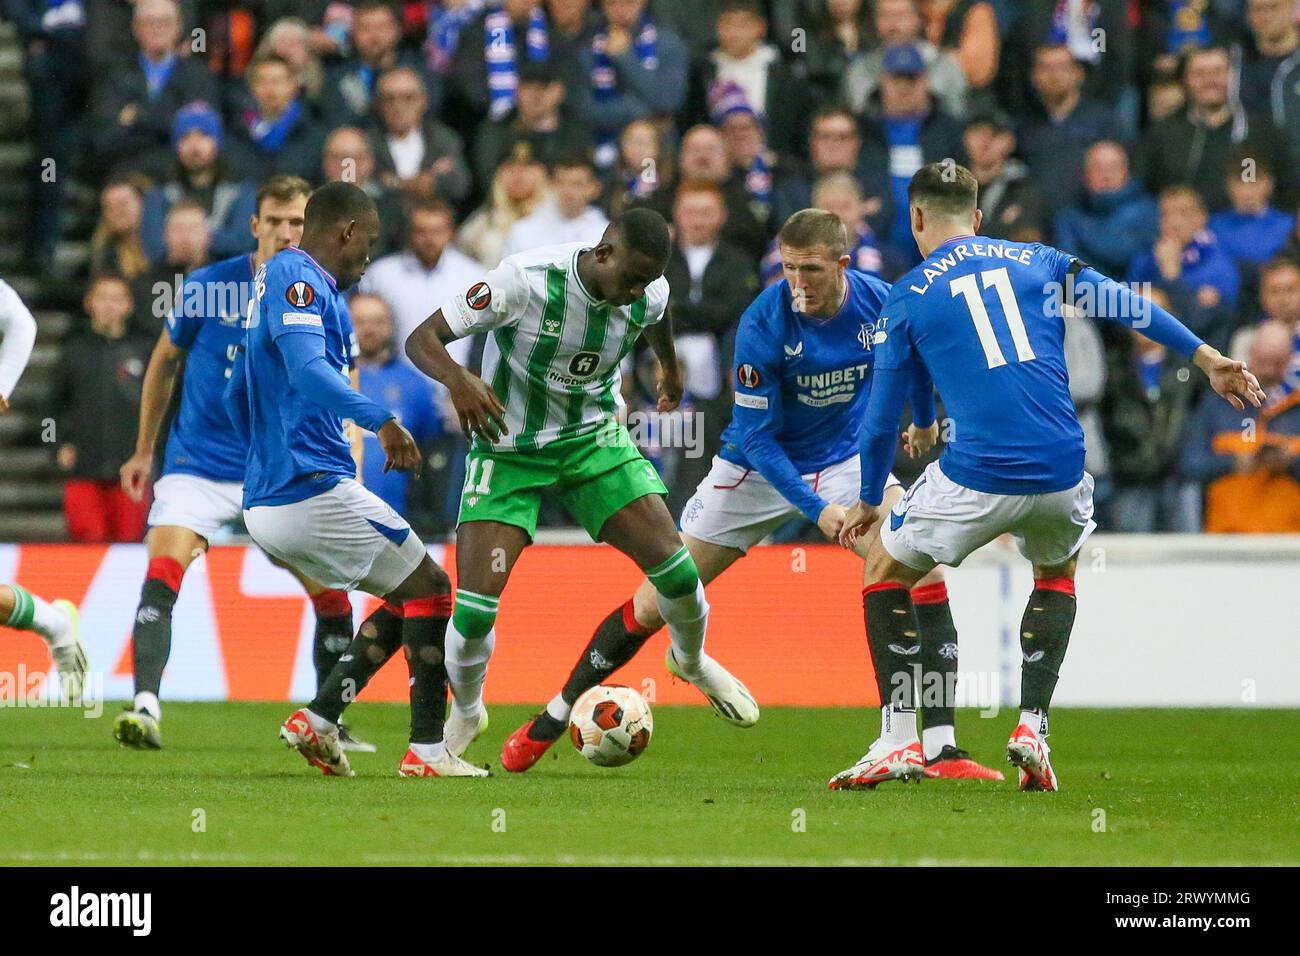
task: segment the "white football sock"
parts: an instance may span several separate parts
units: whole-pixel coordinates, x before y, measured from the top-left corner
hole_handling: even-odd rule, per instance
[[[135,695],[133,702],[133,709],[139,712],[141,711],[147,713],[156,720],[161,720],[161,705],[157,696],[151,692],[141,692]]]
[[[458,632],[453,623],[449,622],[446,633],[445,646],[445,664],[453,696],[452,707],[462,719],[468,719],[477,713],[482,705],[482,693],[489,661],[495,647],[495,629],[490,630],[482,640],[470,641]]]
[[[902,745],[917,739],[916,714],[914,710],[898,708],[894,705],[884,705],[881,710],[881,740],[889,743]]]
[[[1040,737],[1047,735],[1047,718],[1046,713],[1038,710],[1022,710],[1019,719],[1019,723],[1027,725],[1032,729],[1037,732]]]
[[[546,711],[552,718],[561,723],[567,723],[571,713],[572,707],[564,701],[563,696],[558,694],[547,704]]]
[[[317,734],[326,733],[328,734],[337,732],[337,725],[326,718],[317,714],[309,708],[304,708],[306,714],[310,725]]]
[[[410,743],[409,747],[420,759],[428,762],[432,762],[445,756],[446,751],[444,742],[440,742],[434,743]]]
[[[695,592],[679,598],[668,598],[656,592],[657,606],[669,629],[676,660],[688,676],[698,671],[706,631],[709,608],[702,582],[698,582]]]
[[[925,760],[931,760],[937,757],[945,746],[956,747],[955,738],[955,729],[953,725],[940,725],[942,726],[927,727],[922,730],[922,740]]]
[[[0,622],[13,627],[13,618],[22,616],[23,604],[30,602],[30,621],[22,629],[36,633],[51,646],[59,646],[71,633],[71,620],[67,613],[39,596],[15,585],[12,589],[14,593],[14,609],[8,622]]]

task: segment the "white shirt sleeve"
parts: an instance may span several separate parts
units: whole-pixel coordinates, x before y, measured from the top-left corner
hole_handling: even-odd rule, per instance
[[[0,347],[0,393],[7,401],[30,359],[37,332],[36,321],[16,292],[4,281],[0,280],[0,333],[3,337]]]
[[[477,332],[486,331],[515,323],[527,305],[529,296],[529,287],[523,271],[513,259],[506,259],[481,280],[473,283],[465,290],[456,294],[440,307],[451,331],[459,338]]]
[[[670,296],[670,287],[666,276],[661,276],[647,287],[646,292],[647,306],[644,326],[652,325],[661,321],[666,311]]]

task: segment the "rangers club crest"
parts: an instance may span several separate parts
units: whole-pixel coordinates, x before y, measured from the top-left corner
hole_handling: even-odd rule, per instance
[[[737,380],[739,384],[747,388],[756,388],[760,383],[760,376],[758,371],[750,364],[741,364],[737,370]]]
[[[871,351],[874,335],[874,325],[863,323],[856,338],[865,350]]]
[[[307,282],[299,280],[291,284],[286,291],[286,297],[291,306],[298,308],[306,308],[311,306],[315,298],[315,291]]]
[[[477,311],[482,310],[490,304],[491,298],[491,292],[490,288],[486,282],[478,282],[469,289],[466,294],[466,303],[472,309]]]

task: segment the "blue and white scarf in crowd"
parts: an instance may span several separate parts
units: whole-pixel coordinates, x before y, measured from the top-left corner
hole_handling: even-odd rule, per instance
[[[503,7],[497,6],[487,14],[484,22],[485,48],[484,52],[488,76],[490,118],[499,119],[514,107],[518,83],[518,65],[513,24],[509,15]],[[530,60],[546,60],[550,51],[546,17],[539,3],[531,12],[526,35],[526,52]]]
[[[1058,0],[1053,12],[1049,34],[1049,44],[1057,46],[1065,46],[1077,60],[1095,64],[1100,59],[1100,52],[1094,42],[1095,32],[1098,28],[1100,15],[1100,3],[1095,0]]]
[[[41,18],[41,29],[46,33],[53,33],[62,29],[77,29],[83,27],[85,22],[85,15],[83,3],[79,0],[47,0],[45,10]]]
[[[617,92],[618,83],[617,74],[608,51],[609,36],[606,30],[602,29],[593,37],[592,46],[593,62],[590,77],[594,102],[597,108],[613,99]],[[657,31],[652,20],[644,14],[632,43],[634,54],[645,70],[656,70],[659,64],[657,53]],[[617,162],[618,154],[616,135],[612,132],[597,132],[594,159],[596,167],[608,169]]]
[[[756,153],[744,180],[745,188],[750,200],[750,206],[759,221],[765,223],[770,217],[772,198],[772,175],[762,152]]]
[[[277,120],[262,120],[255,110],[248,110],[245,114],[245,123],[251,139],[259,151],[265,153],[275,153],[282,147],[301,116],[302,108],[301,101],[295,100]]]
[[[479,15],[483,8],[484,0],[470,0],[454,10],[445,8],[443,0],[429,0],[427,7],[428,36],[425,47],[425,57],[428,68],[438,74],[450,73],[463,29]]]

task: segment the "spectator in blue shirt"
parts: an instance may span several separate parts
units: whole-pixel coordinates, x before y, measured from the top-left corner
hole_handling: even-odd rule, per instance
[[[205,209],[212,232],[211,254],[215,259],[222,259],[254,250],[254,242],[249,229],[249,220],[256,212],[255,188],[227,164],[221,152],[223,132],[219,114],[209,104],[198,102],[187,106],[178,112],[173,124],[171,164],[165,176],[157,177],[160,183],[146,193],[141,235],[145,252],[151,260],[158,261],[164,253],[163,233],[168,210],[180,199],[194,200]]]
[[[422,447],[442,433],[431,381],[397,358],[394,343],[395,326],[388,305],[381,297],[357,293],[349,302],[359,353],[357,361],[360,391],[368,398],[394,413],[401,424],[410,431]],[[395,470],[384,473],[385,455],[374,435],[366,432],[364,439],[363,484],[405,517],[410,474]]]
[[[1128,277],[1129,282],[1151,283],[1164,289],[1175,303],[1182,296],[1189,295],[1202,310],[1206,325],[1192,329],[1205,340],[1219,348],[1225,347],[1233,326],[1232,317],[1238,294],[1240,281],[1236,265],[1219,247],[1214,235],[1207,229],[1208,219],[1205,203],[1195,190],[1187,186],[1170,186],[1159,197],[1159,234],[1153,247],[1134,258]]]
[[[1055,243],[1059,248],[1077,255],[1109,277],[1121,280],[1127,275],[1133,258],[1141,251],[1152,246],[1158,231],[1157,205],[1131,176],[1128,156],[1123,146],[1112,140],[1103,140],[1089,148],[1086,154],[1080,201],[1058,213],[1055,223]]]
[[[1276,183],[1274,172],[1265,160],[1239,149],[1229,159],[1225,169],[1226,190],[1232,208],[1210,216],[1209,225],[1223,251],[1238,264],[1256,272],[1259,266],[1273,258],[1286,244],[1290,233],[1296,224],[1296,216],[1276,209],[1271,205]]]

